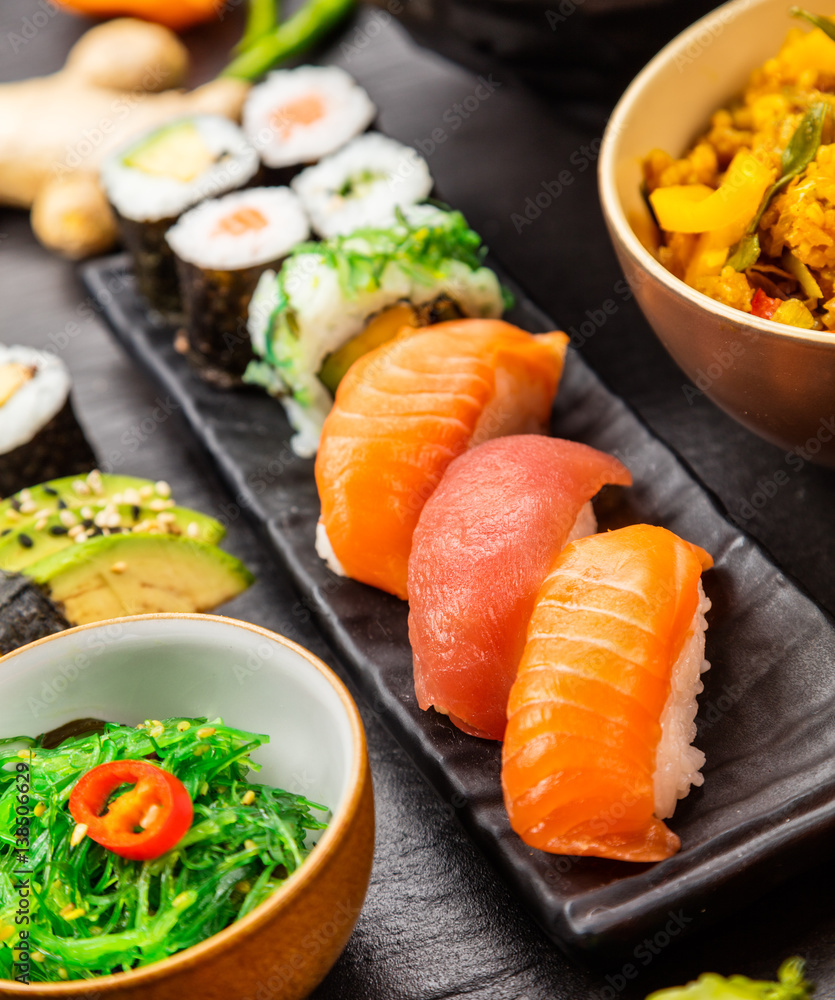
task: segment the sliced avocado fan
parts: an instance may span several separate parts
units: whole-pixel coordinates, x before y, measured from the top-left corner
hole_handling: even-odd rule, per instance
[[[122,616],[161,612],[206,612],[235,597],[253,583],[254,577],[239,560],[213,545],[176,535],[131,534],[98,537],[65,549],[28,566],[24,573],[44,588],[50,599],[62,606],[67,619],[74,624],[84,624]]]

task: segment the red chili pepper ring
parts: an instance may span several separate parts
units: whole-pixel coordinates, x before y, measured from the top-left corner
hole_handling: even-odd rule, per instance
[[[82,776],[72,790],[69,801],[69,810],[76,822],[87,826],[87,836],[105,848],[123,857],[134,860],[146,860],[158,857],[173,848],[190,828],[193,817],[193,804],[186,788],[177,777],[150,762],[142,760],[118,760],[96,766]],[[120,786],[129,784],[133,786],[108,803],[110,797]]]

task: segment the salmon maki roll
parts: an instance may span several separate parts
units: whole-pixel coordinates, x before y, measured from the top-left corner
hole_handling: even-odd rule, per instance
[[[335,571],[406,599],[408,562],[414,530],[423,506],[455,457],[484,440],[510,434],[545,431],[561,374],[568,337],[559,331],[535,336],[502,321],[466,319],[403,332],[392,341],[357,360],[339,385],[334,406],[325,422],[315,468],[322,511],[317,537],[317,551]]]
[[[511,825],[527,845],[555,853],[648,862],[666,859],[680,848],[680,839],[661,821],[672,815],[677,801],[702,782],[703,754],[690,744],[695,736],[696,695],[703,689],[699,676],[704,669],[704,616],[710,605],[701,588],[700,573],[713,564],[709,554],[660,527],[636,525],[574,541],[556,559],[539,592],[529,626],[526,645],[508,703],[508,723],[503,747],[502,784]]]
[[[507,701],[525,645],[527,627],[539,589],[555,557],[569,540],[598,530],[590,500],[606,483],[631,484],[631,474],[619,460],[583,444],[535,435],[516,435],[487,442],[456,458],[423,508],[414,536],[409,565],[409,634],[413,652],[416,695],[423,710],[433,706],[462,730],[476,736],[501,740],[505,732]]]

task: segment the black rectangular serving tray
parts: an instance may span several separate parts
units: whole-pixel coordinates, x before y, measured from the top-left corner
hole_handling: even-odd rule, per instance
[[[83,279],[119,341],[175,402],[227,482],[233,498],[219,509],[222,516],[249,515],[261,529],[369,704],[550,937],[573,957],[601,960],[633,954],[649,939],[660,946],[751,900],[821,857],[835,822],[835,628],[827,615],[774,565],[751,538],[728,521],[714,498],[621,400],[611,393],[577,354],[571,350],[553,414],[552,432],[618,455],[633,472],[634,487],[605,493],[597,507],[601,528],[636,522],[658,523],[711,551],[717,564],[703,579],[710,601],[707,655],[712,664],[700,700],[697,745],[706,752],[705,783],[680,804],[670,825],[681,837],[683,850],[669,860],[651,865],[549,855],[527,847],[510,829],[500,793],[500,745],[465,735],[437,713],[420,711],[414,695],[406,604],[373,588],[334,576],[314,552],[314,534],[319,508],[312,461],[297,458],[288,445],[291,432],[280,404],[256,389],[221,390],[205,383],[173,348],[173,330],[149,312],[135,288],[127,257],[121,254],[84,265]],[[555,325],[520,292],[510,320],[531,331],[551,330]]]

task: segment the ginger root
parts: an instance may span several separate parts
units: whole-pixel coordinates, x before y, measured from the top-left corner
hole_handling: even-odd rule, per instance
[[[0,204],[32,208],[35,233],[47,246],[70,257],[79,258],[108,249],[115,240],[115,225],[104,195],[94,190],[103,158],[132,137],[174,117],[196,113],[215,113],[237,121],[250,85],[231,77],[219,78],[190,92],[169,89],[181,85],[188,69],[188,54],[179,40],[168,28],[124,17],[92,28],[73,47],[62,70],[49,76],[0,85]]]

